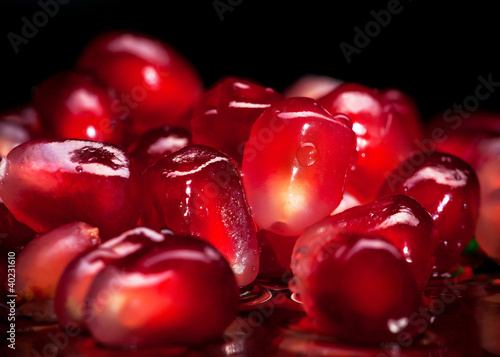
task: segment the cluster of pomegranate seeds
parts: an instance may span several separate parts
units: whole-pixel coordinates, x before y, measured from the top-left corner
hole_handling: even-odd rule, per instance
[[[500,261],[500,149],[500,114],[472,112],[467,119],[444,115],[424,123],[415,100],[397,88],[379,89],[322,76],[306,76],[281,92],[247,78],[226,75],[206,89],[192,64],[172,47],[151,35],[111,30],[89,41],[72,68],[51,75],[36,86],[30,103],[0,114],[0,251],[18,253],[16,286],[20,314],[38,322],[56,322],[62,330],[69,325],[89,334],[98,346],[137,348],[175,347],[209,344],[227,334],[228,325],[243,327],[238,312],[255,308],[265,297],[245,294],[261,288],[275,290],[269,296],[293,291],[292,303],[318,335],[346,343],[376,346],[410,340],[427,341],[425,322],[442,331],[454,314],[435,314],[424,321],[418,316],[434,302],[428,288],[460,274],[464,247],[476,241],[490,259]],[[445,331],[442,338],[453,341],[460,335]],[[7,276],[4,266],[0,270],[3,287]]]

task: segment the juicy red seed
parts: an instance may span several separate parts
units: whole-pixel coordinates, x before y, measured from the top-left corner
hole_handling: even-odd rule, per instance
[[[390,173],[380,189],[379,196],[395,193],[402,193],[412,197],[416,200],[431,214],[439,235],[439,240],[434,271],[435,274],[449,272],[457,266],[460,255],[474,235],[479,208],[480,196],[478,178],[473,168],[465,162],[457,157],[449,154],[437,152],[428,152],[415,155],[399,165],[394,171]]]
[[[253,282],[258,272],[259,260],[255,226],[246,199],[239,172],[234,161],[222,153],[212,148],[198,145],[193,145],[181,149],[161,159],[143,173],[141,179],[143,194],[143,199],[141,220],[142,224],[156,230],[167,228],[178,234],[193,235],[209,241],[219,249],[229,262],[236,274],[239,286],[244,286]]]
[[[165,236],[159,233],[144,227],[137,227],[126,232],[101,244],[83,252],[70,261],[64,270],[60,278],[58,283],[54,301],[55,312],[57,316],[60,326],[77,326],[83,329],[85,328],[85,322],[93,318],[85,308],[86,296],[95,277],[106,265],[124,258],[154,244],[165,240]]]
[[[58,227],[38,236],[27,244],[25,248],[20,253],[16,263],[16,292],[21,300],[27,302],[31,301],[40,302],[54,298],[56,289],[59,279],[68,263],[77,255],[101,242],[98,233],[98,229],[82,222],[75,222],[62,226]]]
[[[119,145],[123,145],[123,117],[114,109],[117,99],[91,76],[73,71],[65,71],[56,74],[46,79],[35,88],[32,101],[34,107],[39,114],[45,130],[45,137],[60,139],[82,139],[113,143]]]
[[[90,41],[81,54],[77,63],[77,68],[92,73],[101,81],[117,91],[121,102],[115,109],[120,113],[131,118],[132,122],[128,135],[134,139],[150,129],[166,125],[177,127],[189,128],[189,115],[192,108],[203,92],[203,84],[196,70],[191,63],[173,48],[157,38],[149,35],[124,31],[110,31],[101,34]]]
[[[142,172],[161,158],[191,144],[191,136],[189,132],[181,128],[172,128],[164,125],[163,127],[152,129],[143,134],[137,142],[133,146],[129,148],[130,155],[137,165],[139,173]]]
[[[348,180],[346,188],[352,194],[362,203],[368,203],[376,197],[377,191],[387,174],[410,155],[415,146],[417,140],[421,139],[423,131],[417,106],[409,96],[395,89],[388,89],[382,91],[355,83],[346,82],[340,85],[317,101],[331,113],[342,113],[348,116],[352,121],[357,140],[358,161]]]
[[[236,316],[238,306],[239,292],[233,272],[220,252],[207,242],[191,237],[181,237],[177,236],[165,243],[159,243],[108,265],[98,273],[88,293],[86,308],[93,317],[87,324],[89,330],[96,341],[104,345],[125,347],[130,346],[136,347],[166,345],[202,344],[221,336],[229,324]]]
[[[290,287],[298,294],[309,317],[326,333],[332,334],[341,339],[352,342],[373,343],[396,341],[401,337],[414,336],[414,328],[410,323],[410,316],[420,308],[420,294],[415,280],[407,263],[396,247],[383,239],[361,235],[353,235],[337,232],[334,238],[325,242],[317,240],[307,246],[299,247],[292,266],[294,277]]]
[[[232,157],[240,164],[243,157],[244,146],[250,134],[251,127],[263,111],[273,103],[283,99],[282,95],[271,88],[250,81],[235,77],[225,77],[213,85],[204,95],[196,106],[191,119],[191,128],[193,136],[193,143],[212,147]]]
[[[341,230],[353,233],[367,235],[375,235],[385,239],[393,244],[408,263],[411,269],[420,290],[424,290],[431,275],[439,238],[432,217],[416,200],[408,196],[400,194],[395,194],[380,198],[370,203],[353,207],[324,219],[309,227],[297,241],[296,247],[309,245],[316,240],[321,240],[325,243],[330,240],[337,239],[337,231]]]
[[[37,232],[42,232],[75,221],[83,221],[99,228],[101,236],[105,240],[135,226],[139,213],[139,188],[138,175],[127,154],[121,148],[105,143],[81,140],[37,140],[22,144],[13,149],[4,160],[0,161],[0,196],[7,207],[18,220]]]
[[[339,204],[342,198],[347,174],[356,159],[354,132],[345,124],[344,117],[332,116],[313,100],[306,98],[288,98],[272,105],[262,113],[252,127],[250,138],[245,147],[242,168],[243,179],[250,205],[253,211],[256,223],[260,229],[268,230],[281,235],[297,236],[308,226],[330,214]]]

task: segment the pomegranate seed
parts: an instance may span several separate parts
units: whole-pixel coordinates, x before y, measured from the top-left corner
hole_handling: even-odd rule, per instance
[[[251,127],[263,111],[273,103],[283,99],[282,95],[272,89],[250,81],[235,77],[225,77],[213,85],[204,95],[195,108],[191,121],[191,127],[193,138],[193,143],[212,147],[232,157],[240,164],[243,157],[244,146],[250,134]]]
[[[413,197],[430,213],[435,223],[439,236],[439,240],[434,271],[434,275],[450,272],[457,267],[460,255],[463,250],[474,236],[479,207],[480,196],[478,178],[473,168],[458,157],[449,154],[437,152],[429,152],[415,155],[399,165],[387,178],[380,189],[379,196],[395,193],[401,193]]]
[[[33,106],[38,113],[45,129],[45,137],[60,139],[82,139],[107,142],[119,145],[123,145],[123,126],[122,119],[117,112],[113,110],[112,104],[115,98],[108,90],[100,85],[92,76],[70,71],[64,71],[47,78],[36,87],[32,99]]]
[[[355,135],[350,126],[349,118],[342,115],[332,116],[313,100],[308,98],[288,98],[271,105],[257,120],[252,127],[251,136],[245,147],[242,168],[243,181],[258,228],[282,235],[297,236],[308,226],[330,214],[341,202],[347,175],[356,159],[355,142]]]
[[[256,229],[247,203],[240,176],[234,161],[219,151],[206,146],[192,145],[181,149],[159,160],[142,174],[143,199],[141,224],[156,230],[167,228],[177,234],[192,235],[202,238],[215,245],[229,262],[236,275],[239,286],[244,286],[253,282],[257,276],[259,263]]]
[[[420,308],[420,294],[414,277],[406,260],[392,244],[378,237],[371,237],[338,231],[332,234],[332,239],[325,241],[320,239],[311,241],[309,245],[300,247],[296,252],[292,266],[294,276],[290,286],[299,296],[307,315],[326,333],[333,334],[340,339],[359,343],[376,343],[392,341],[416,334],[410,323],[410,316]]]
[[[177,237],[165,243],[158,243],[105,266],[96,276],[87,295],[87,308],[93,318],[86,324],[96,342],[106,345],[118,347],[199,344],[221,337],[225,329],[236,316],[239,298],[239,292],[233,272],[227,262],[217,249],[207,242],[191,237]]]
[[[59,279],[68,263],[77,255],[101,242],[98,233],[98,229],[82,222],[74,222],[63,226],[58,227],[38,236],[28,243],[18,256],[16,264],[16,293],[24,305],[20,308],[23,314],[29,315],[35,319],[54,319],[46,314],[53,315],[53,300]],[[40,309],[50,308],[48,312],[41,312]]]
[[[96,275],[108,264],[119,260],[155,243],[164,241],[165,237],[161,234],[155,231],[142,227],[137,227],[126,232],[99,245],[85,251],[74,258],[66,267],[60,277],[55,294],[54,305],[59,324],[62,326],[77,326],[83,330],[85,327],[85,321],[94,317],[88,315],[84,309],[86,297],[90,287]]]
[[[326,218],[309,227],[296,242],[295,250],[299,250],[303,246],[307,246],[317,239],[327,241],[337,238],[337,231],[342,230],[348,232],[365,235],[375,235],[384,239],[393,244],[408,263],[421,292],[424,290],[431,275],[435,259],[435,255],[439,239],[432,217],[416,200],[408,196],[400,194],[396,194],[383,197],[369,203],[353,207],[342,212]]]
[[[132,127],[129,135],[136,137],[141,135],[147,130],[166,125],[174,127],[180,127],[189,128],[189,116],[192,108],[202,94],[203,86],[201,79],[192,64],[172,47],[156,38],[146,34],[123,31],[109,31],[99,35],[90,41],[81,54],[77,64],[77,68],[92,73],[101,81],[118,92],[120,101],[115,103],[114,108],[120,113],[132,119]]]
[[[184,129],[165,126],[158,128],[152,129],[143,134],[137,142],[129,148],[130,155],[137,165],[138,171],[142,173],[146,169],[164,156],[174,152],[182,148],[191,144],[191,134]]]
[[[139,188],[138,175],[126,153],[119,148],[105,143],[81,140],[37,140],[22,144],[13,149],[0,163],[0,196],[7,207],[18,220],[39,233],[75,221],[81,221],[98,227],[102,238],[107,239],[135,226],[139,213]]]
[[[367,203],[373,200],[386,175],[409,156],[414,148],[415,140],[420,139],[422,131],[420,119],[420,115],[416,110],[416,106],[408,96],[395,89],[389,89],[381,91],[355,83],[346,82],[342,84],[318,100],[321,105],[331,113],[342,113],[348,116],[353,122],[353,129],[356,134],[359,158],[355,167],[347,182],[346,189],[362,203]]]

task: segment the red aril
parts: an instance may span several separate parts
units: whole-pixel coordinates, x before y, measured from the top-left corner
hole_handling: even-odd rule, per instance
[[[139,188],[138,175],[127,154],[121,148],[105,143],[82,140],[35,140],[16,146],[0,164],[0,196],[7,207],[18,220],[39,233],[75,221],[82,221],[99,228],[101,238],[107,239],[135,226],[139,213]]]
[[[388,175],[379,192],[379,197],[394,193],[400,193],[410,196],[416,200],[431,214],[439,235],[439,240],[434,271],[434,275],[449,273],[457,268],[460,255],[474,235],[479,208],[480,196],[478,178],[473,168],[464,161],[453,155],[437,152],[419,153],[409,158]]]
[[[132,127],[129,135],[136,137],[150,129],[166,125],[176,127],[189,128],[189,119],[190,111],[203,92],[203,84],[196,70],[189,61],[176,50],[159,39],[152,36],[140,33],[125,31],[108,31],[97,36],[90,41],[81,53],[77,63],[77,69],[92,73],[101,81],[118,92],[120,101],[115,103],[114,108],[120,113],[131,118],[132,122]]]
[[[282,95],[271,88],[241,78],[228,76],[223,78],[214,84],[204,95],[195,107],[191,121],[191,129],[193,137],[193,143],[212,147],[230,156],[241,164],[245,144],[250,135],[251,127],[263,111],[273,103],[283,99]]]
[[[16,280],[15,287],[18,298],[22,303],[21,312],[37,320],[53,320],[53,301],[59,279],[68,263],[76,256],[86,250],[95,246],[101,242],[98,229],[82,222],[75,222],[58,227],[36,237],[26,245],[19,255],[16,262]]]
[[[300,250],[300,247],[312,244],[321,239],[325,245],[327,241],[337,239],[338,230],[369,236],[375,236],[383,238],[394,245],[407,262],[414,276],[420,291],[424,290],[431,275],[433,266],[436,259],[435,255],[439,240],[433,220],[429,213],[414,198],[401,194],[393,194],[378,199],[370,203],[353,207],[324,219],[309,227],[296,242],[295,250]]]
[[[95,341],[106,346],[119,347],[142,347],[202,344],[221,337],[224,331],[235,317],[238,309],[239,293],[234,274],[227,262],[217,249],[207,242],[191,237],[176,236],[164,243],[158,243],[105,266],[96,276],[88,293],[86,307],[93,318],[86,324]]]
[[[242,168],[243,181],[256,222],[259,228],[281,235],[296,236],[300,235],[306,227],[329,215],[341,202],[348,173],[356,160],[355,137],[349,118],[343,115],[332,116],[311,98],[288,98],[273,104],[263,112],[252,127],[250,138],[245,147]]]
[[[37,85],[34,91],[32,102],[34,108],[39,113],[44,131],[45,137],[57,139],[82,139],[112,143],[118,145],[122,145],[124,141],[123,124],[123,118],[113,107],[113,103],[116,99],[110,91],[95,80],[91,75],[79,73],[74,71],[64,71],[47,78]]]
[[[422,137],[422,131],[419,112],[417,106],[409,96],[396,89],[379,90],[355,83],[348,82],[342,84],[318,100],[321,105],[332,114],[337,113],[346,114],[353,122],[353,130],[356,134],[359,157],[356,165],[348,180],[346,189],[362,203],[368,203],[376,197],[377,191],[387,174],[410,155],[416,144]]]
[[[251,284],[257,276],[259,263],[258,246],[256,236],[256,228],[247,202],[240,175],[235,162],[224,154],[210,147],[198,145],[192,145],[181,149],[159,160],[142,174],[141,179],[143,198],[141,224],[156,230],[167,228],[177,234],[197,236],[213,244],[229,262],[241,287]]]
[[[181,128],[172,128],[168,126],[161,127],[149,130],[142,135],[128,150],[132,158],[135,162],[140,173],[142,172],[161,158],[182,148],[191,144],[191,136],[189,132]]]
[[[94,317],[85,310],[85,303],[88,291],[95,277],[106,265],[119,260],[136,252],[144,248],[165,240],[164,235],[144,227],[137,227],[126,232],[99,245],[86,250],[78,255],[69,262],[60,276],[55,293],[54,302],[54,306],[59,325],[64,327],[69,326],[77,326],[81,329],[85,329],[85,322],[89,322]]]
[[[380,238],[337,231],[332,238],[326,241],[319,239],[295,251],[292,267],[294,275],[290,288],[297,293],[307,314],[325,332],[348,342],[367,343],[377,343],[403,340],[416,334],[414,327],[410,323],[410,317],[417,312],[421,302],[419,289],[408,264],[397,248],[385,240]]]

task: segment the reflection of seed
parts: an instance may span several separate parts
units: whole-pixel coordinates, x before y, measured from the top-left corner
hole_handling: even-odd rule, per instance
[[[297,150],[296,156],[298,161],[299,165],[303,167],[308,167],[314,164],[316,161],[318,157],[318,152],[315,145],[312,143],[308,142],[306,143],[301,143],[301,144]]]
[[[76,166],[76,168],[75,168],[78,173],[79,171],[79,173],[83,171],[83,170],[82,166]]]

